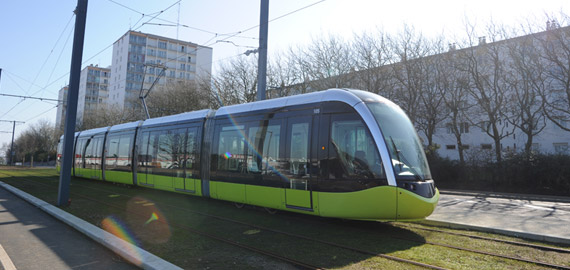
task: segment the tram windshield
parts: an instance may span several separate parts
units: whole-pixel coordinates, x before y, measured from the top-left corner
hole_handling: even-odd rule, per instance
[[[366,104],[374,116],[382,132],[391,156],[393,166],[396,177],[396,180],[426,180],[431,179],[431,176],[427,160],[418,136],[411,122],[404,112],[398,107],[393,105],[380,102],[370,102]]]

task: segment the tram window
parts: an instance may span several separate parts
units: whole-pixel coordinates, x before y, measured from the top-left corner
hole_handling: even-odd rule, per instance
[[[131,139],[131,135],[123,135],[120,137],[119,146],[119,154],[120,166],[130,166],[130,159]]]
[[[248,143],[247,168],[249,173],[268,175],[274,174],[278,163],[279,153],[280,132],[281,126],[279,123],[271,123],[268,121],[262,121],[260,126],[254,126],[249,128],[248,133]]]
[[[198,164],[197,151],[197,130],[194,128],[190,128],[187,132],[186,152],[185,153],[185,166],[187,169],[191,169],[198,170],[199,166]],[[191,175],[191,172],[190,171],[187,173]]]
[[[294,120],[289,117],[288,132],[288,162],[284,169],[286,170],[281,172],[288,177],[289,184],[289,188],[294,189],[306,190],[309,188],[308,181],[310,175],[309,168],[309,135],[309,122],[302,122],[296,119]]]
[[[106,159],[105,166],[106,164],[106,169],[115,169],[117,166],[119,162],[119,141],[120,137],[118,136],[110,136],[108,139],[108,146],[106,152]]]
[[[145,167],[147,167],[151,164],[152,156],[148,153],[149,145],[149,140],[150,132],[143,132],[142,135],[141,144],[140,142],[138,157],[137,156],[138,164],[138,171],[141,172],[145,173],[146,171]]]
[[[85,142],[85,139],[78,139],[76,146],[75,153],[75,167],[78,168],[83,168],[83,154]]]
[[[308,161],[308,145],[309,123],[299,123],[297,124],[292,124],[290,152],[290,161],[292,165],[290,168],[291,173],[298,175],[306,174],[306,164]]]
[[[95,139],[96,141],[96,147],[93,148],[93,153],[92,155],[94,160],[94,164],[98,166],[102,165],[101,164],[101,155],[103,144],[103,138],[101,137],[99,137]],[[100,169],[100,167],[96,168],[99,169]]]
[[[170,130],[167,132],[161,132],[158,137],[158,141],[157,158],[161,169],[163,169],[163,174],[171,175],[173,176],[182,177],[183,170],[182,165],[182,160],[184,153],[184,149],[185,131],[183,128],[178,130]]]
[[[149,140],[147,148],[147,158],[149,159],[149,163],[146,165],[149,167],[148,172],[150,174],[154,173],[153,172],[152,168],[160,168],[161,166],[157,156],[158,143],[158,139],[160,134],[160,132],[151,132],[149,136]]]
[[[108,141],[108,148],[106,151],[106,159],[105,166],[107,170],[112,170],[131,171],[131,147],[133,138],[133,134],[124,134],[122,135],[113,135],[109,136]]]
[[[93,148],[95,143],[93,139],[88,139],[86,143],[83,165],[83,168],[90,168],[93,163],[93,154],[92,156]]]
[[[217,156],[218,160],[217,169],[221,171],[225,171],[242,172],[244,163],[244,145],[245,147],[244,138],[244,125],[235,126],[223,126],[219,132]]]
[[[346,117],[334,117],[331,123],[331,145],[329,154],[331,159],[330,173],[329,178],[334,179],[358,179],[385,178],[379,155],[374,142],[368,131],[361,120],[346,119]]]

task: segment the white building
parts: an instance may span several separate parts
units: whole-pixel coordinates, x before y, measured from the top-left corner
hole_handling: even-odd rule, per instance
[[[109,104],[121,108],[128,104],[136,103],[141,92],[141,87],[148,90],[158,77],[157,86],[180,81],[189,82],[196,82],[197,77],[207,76],[211,73],[212,59],[212,48],[198,45],[194,43],[139,32],[129,31],[113,44],[111,75],[109,87]]]
[[[77,118],[77,123],[82,123],[84,118],[89,114],[101,109],[106,109],[108,100],[108,88],[111,68],[103,68],[91,65],[86,67],[81,71],[78,97]]]
[[[56,122],[56,128],[59,129],[63,130],[64,129],[65,117],[67,106],[67,104],[68,86],[64,86],[59,90],[58,95],[58,100],[59,100],[57,109]]]

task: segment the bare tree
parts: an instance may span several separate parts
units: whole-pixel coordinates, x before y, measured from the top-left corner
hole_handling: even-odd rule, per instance
[[[199,89],[197,84],[194,82],[173,82],[157,89],[149,94],[147,103],[151,117],[157,117],[204,109],[208,107],[208,93]]]
[[[513,76],[508,76],[508,82],[511,86],[510,97],[511,101],[508,109],[512,116],[508,121],[523,132],[527,138],[524,151],[527,156],[530,154],[534,137],[540,133],[546,126],[546,118],[544,112],[544,108],[545,102],[541,95],[547,91],[547,86],[545,78],[547,68],[544,67],[540,58],[540,50],[538,44],[533,36],[529,35],[517,38],[517,42],[510,42],[507,44],[508,50],[508,54],[511,59],[509,66]]]
[[[544,111],[548,119],[563,130],[570,131],[570,127],[568,124],[570,120],[570,27],[561,27],[557,21],[549,19],[548,24],[547,31],[544,33],[533,35],[540,44],[541,54],[545,64],[547,81],[549,85],[549,90],[541,93],[545,103]]]
[[[429,47],[431,56],[428,56],[421,58],[423,68],[420,73],[421,78],[423,81],[423,85],[420,93],[418,111],[419,113],[416,118],[417,128],[423,132],[427,139],[427,145],[429,150],[435,150],[436,146],[433,142],[433,138],[437,128],[441,122],[445,120],[447,116],[441,108],[444,106],[444,99],[440,89],[441,89],[439,77],[443,75],[439,73],[440,69],[438,67],[442,61],[443,43],[443,39],[440,38],[430,43]]]
[[[30,158],[32,168],[34,165],[34,160],[40,160],[49,161],[51,157],[55,157],[56,146],[58,138],[56,136],[56,130],[53,124],[46,120],[40,120],[36,125],[31,126],[18,136],[18,137],[15,141],[16,146],[15,148],[17,157],[21,158],[24,163],[27,156]]]
[[[497,41],[507,38],[504,29],[494,24],[490,24],[487,28],[487,37],[479,37],[477,45],[475,40],[474,27],[468,25],[468,48],[461,50],[460,58],[462,58],[460,69],[468,74],[470,85],[467,89],[470,96],[476,104],[473,108],[474,110],[470,117],[470,121],[485,130],[487,135],[493,139],[495,148],[495,156],[498,163],[502,162],[502,151],[501,140],[506,137],[512,134],[514,131],[507,126],[509,116],[506,110],[509,100],[507,95],[510,90],[510,84],[507,83],[506,78],[508,74],[506,67],[508,59],[504,44]],[[487,40],[492,41],[488,45]]]
[[[388,38],[386,34],[379,30],[376,34],[365,33],[358,35],[355,34],[352,48],[354,52],[356,72],[354,74],[354,80],[352,86],[356,88],[365,90],[382,95],[387,98],[391,99],[394,95],[392,84],[391,75],[386,66],[391,62],[393,57],[388,45]]]
[[[465,132],[465,126],[468,121],[467,114],[471,106],[467,97],[467,89],[469,86],[469,81],[466,73],[460,71],[458,67],[460,59],[457,54],[456,48],[456,44],[450,44],[450,51],[442,55],[437,63],[436,84],[442,98],[444,106],[441,110],[446,112],[446,127],[451,134],[453,134],[456,140],[458,153],[461,164],[465,164],[465,156],[464,154],[465,148],[463,144],[462,136]]]
[[[400,92],[395,95],[395,99],[408,115],[415,126],[418,116],[418,110],[421,99],[421,94],[425,87],[426,67],[427,63],[424,58],[429,55],[429,45],[422,35],[418,33],[411,27],[405,26],[403,32],[397,36],[390,39],[390,48],[394,54],[398,57],[399,63],[390,65],[393,77],[395,81],[394,90]]]
[[[212,86],[211,93],[220,106],[245,103],[255,101],[257,93],[257,58],[248,58],[244,56],[240,56],[227,63],[221,65],[217,74],[212,76]]]
[[[339,37],[331,35],[327,37],[321,37],[314,39],[310,45],[306,48],[300,56],[302,59],[301,67],[305,69],[311,81],[311,88],[315,90],[320,90],[332,88],[343,87],[349,85],[350,78],[346,75],[355,71],[354,66],[354,58],[349,44]]]

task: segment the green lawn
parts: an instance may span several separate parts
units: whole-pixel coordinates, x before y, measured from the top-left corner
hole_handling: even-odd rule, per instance
[[[371,269],[414,269],[409,265],[326,245],[208,216],[214,215],[277,230],[355,247],[369,251],[413,260],[450,269],[538,269],[536,265],[425,244],[426,241],[441,243],[570,266],[570,255],[527,248],[411,228],[402,223],[391,223],[348,221],[322,218],[282,212],[271,216],[259,208],[247,207],[238,210],[231,203],[198,197],[149,189],[76,178],[71,181],[71,204],[62,209],[98,226],[111,230],[117,228],[141,247],[183,268],[194,268],[225,269],[229,267],[241,269],[294,268],[284,262],[199,235],[196,231],[205,233],[290,257],[314,265],[326,268]],[[0,180],[55,205],[59,178],[54,169],[37,169],[29,170],[0,169]],[[496,235],[476,233],[491,237]]]

